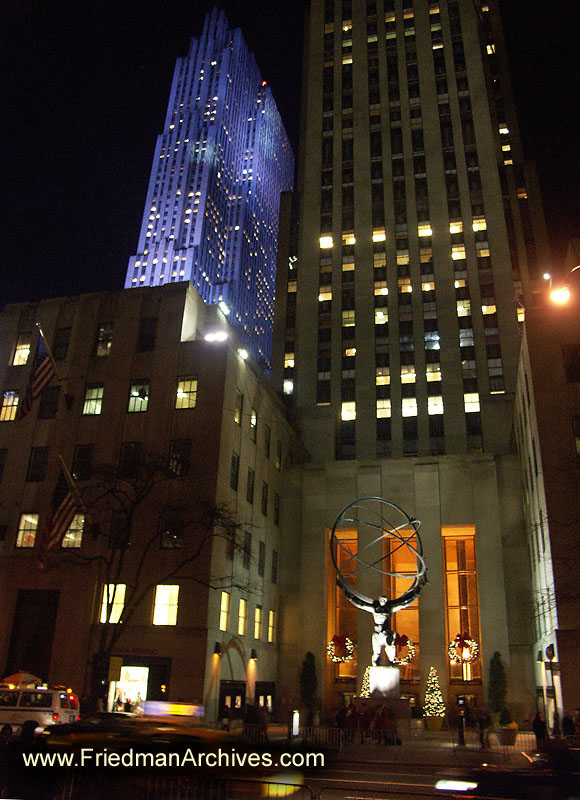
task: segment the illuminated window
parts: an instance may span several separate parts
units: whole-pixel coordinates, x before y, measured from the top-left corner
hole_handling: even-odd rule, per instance
[[[332,289],[328,286],[323,286],[325,287],[320,287],[319,294],[318,298],[319,302],[323,302],[332,300]]]
[[[118,623],[124,607],[126,587],[126,584],[106,584],[103,590],[100,619],[101,624],[108,622],[112,624]]]
[[[286,395],[291,395],[293,392],[294,387],[294,383],[293,380],[289,379],[285,379],[283,382],[283,393]]]
[[[429,222],[425,222],[427,223],[422,223],[418,225],[418,237],[424,237],[431,236],[433,232]]]
[[[130,413],[138,413],[147,411],[149,395],[149,381],[145,379],[140,379],[131,383],[128,405],[127,411]]]
[[[417,402],[416,398],[402,398],[402,417],[413,417],[417,416]]]
[[[376,369],[376,385],[390,385],[390,366],[377,366]]]
[[[401,365],[401,383],[415,383],[416,379],[415,366],[413,365]]]
[[[461,299],[456,301],[457,313],[457,317],[465,317],[471,315],[471,307],[469,299]]]
[[[236,392],[236,397],[234,413],[234,422],[239,425],[241,425],[242,418],[243,412],[243,404],[244,400],[243,395],[238,389]]]
[[[416,561],[412,550],[397,540],[390,538],[383,539],[384,555],[388,557],[388,561],[384,561],[382,565],[391,574],[383,576],[383,594],[390,597],[398,597],[404,594],[411,586],[411,580],[410,575],[414,575],[416,571]],[[410,663],[399,667],[401,681],[418,681],[420,664],[419,657],[420,652],[419,641],[419,601],[417,597],[410,605],[396,612],[391,621],[391,627],[401,635],[405,635],[413,642],[415,649],[415,655]],[[398,535],[413,548],[417,547],[416,537],[413,530],[404,528],[397,531]]]
[[[342,235],[342,242],[343,246],[354,245],[356,242],[356,240],[353,232],[344,232]]]
[[[407,265],[409,264],[409,250],[397,250],[396,261],[398,266]]]
[[[86,388],[82,413],[84,415],[97,415],[101,414],[104,389],[104,384],[88,384]]]
[[[459,634],[467,634],[467,638],[480,642],[478,588],[475,546],[475,530],[473,526],[447,526],[442,529],[442,537],[444,553],[447,641],[452,641]],[[481,680],[481,659],[479,658],[473,662],[463,665],[449,662],[449,675],[452,682]]]
[[[354,347],[348,347],[344,349],[343,355],[347,357],[354,357],[356,354],[356,348]]]
[[[374,281],[374,296],[384,296],[388,295],[388,291],[387,284],[386,280],[382,281]]]
[[[284,358],[284,367],[286,368],[290,368],[294,367],[295,362],[294,359],[294,352],[286,352]]]
[[[197,392],[197,379],[192,376],[188,376],[178,378],[177,393],[176,391],[175,409],[181,409],[192,408],[196,406]]]
[[[31,338],[30,334],[26,334],[22,335],[19,335],[17,340],[11,364],[14,366],[24,365],[27,363],[31,347]]]
[[[464,405],[466,413],[479,412],[480,408],[479,393],[468,393],[464,395]]]
[[[423,292],[424,291],[431,291],[435,290],[435,283],[433,282],[423,282],[421,286]]]
[[[486,230],[487,229],[486,218],[482,216],[478,216],[473,218],[472,228],[474,232]]]
[[[355,325],[355,311],[352,309],[342,311],[342,327],[351,327]]]
[[[250,418],[250,426],[249,431],[251,440],[256,442],[257,434],[257,413],[255,409],[251,409]]]
[[[341,588],[337,584],[334,588],[335,605],[334,612],[334,619],[330,624],[337,636],[347,636],[354,642],[357,637],[357,609],[346,597]],[[358,575],[355,558],[357,551],[357,530],[340,530],[340,542],[341,546],[336,549],[337,566],[353,589],[357,589]],[[335,676],[340,677],[356,677],[357,671],[357,655],[355,650],[354,658],[348,662],[340,662],[335,664]]]
[[[154,605],[153,622],[154,625],[176,625],[178,605],[179,585],[158,585],[156,588]]]
[[[16,542],[16,547],[21,548],[30,548],[34,547],[36,534],[38,528],[39,518],[38,514],[25,513],[20,516],[17,539]]]
[[[254,639],[261,639],[262,625],[262,608],[259,604],[255,607],[254,620]]]
[[[388,311],[386,307],[380,308],[375,308],[375,325],[382,325],[388,323]]]
[[[482,305],[482,314],[487,315],[496,313],[496,305]]]
[[[288,283],[287,289],[288,293],[295,293],[297,290],[297,281],[295,280],[289,280]]]
[[[466,256],[465,247],[464,245],[452,245],[452,259],[455,260],[465,259]]]
[[[329,249],[333,247],[333,237],[329,235],[325,235],[320,237],[319,243],[321,249]]]
[[[391,418],[391,400],[387,398],[388,399],[378,399],[376,402],[376,418]]]
[[[241,636],[245,636],[246,632],[247,622],[247,600],[241,597],[239,602],[238,617],[238,624],[237,633]]]
[[[443,400],[442,396],[428,396],[428,415],[436,415],[443,414],[444,412]]]
[[[441,380],[441,371],[439,363],[433,363],[429,364],[426,364],[426,378],[427,382],[435,382]]]
[[[517,317],[518,323],[523,323],[525,320],[525,309],[522,307],[518,307],[517,310]]]
[[[412,292],[411,279],[407,277],[398,278],[398,289],[399,293],[408,293]]]
[[[463,229],[463,226],[462,221],[454,221],[449,223],[449,230],[450,234],[457,234],[462,233]]]
[[[267,641],[270,643],[274,642],[275,634],[275,610],[269,610],[268,619],[268,626]]]
[[[343,402],[341,408],[341,419],[344,421],[351,421],[356,419],[356,404],[353,400],[349,402]]]
[[[63,538],[61,545],[64,548],[81,548],[85,518],[84,514],[75,514],[75,515],[70,525]]]
[[[465,279],[458,279],[454,281],[454,286],[456,289],[459,288],[464,288],[468,285]]]
[[[386,237],[385,228],[375,229],[374,228],[372,236],[372,241],[376,243],[386,241]]]
[[[11,390],[3,392],[2,405],[0,409],[0,421],[10,421],[14,420],[19,402],[19,393]]]
[[[220,613],[219,628],[220,631],[229,631],[230,613],[230,602],[231,600],[229,592],[223,591],[221,593]]]

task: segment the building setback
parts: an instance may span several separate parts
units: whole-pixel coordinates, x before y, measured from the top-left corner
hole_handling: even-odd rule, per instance
[[[190,280],[207,304],[223,303],[231,312],[231,321],[266,373],[270,367],[277,236],[280,192],[293,186],[293,155],[274,100],[239,29],[231,29],[223,12],[214,8],[205,18],[202,35],[191,40],[188,56],[177,60],[163,131],[156,144],[137,252],[129,259],[125,288],[152,286]]]
[[[107,653],[104,668],[122,663],[123,675],[115,690],[124,697],[185,703],[203,707],[210,721],[230,702],[235,717],[254,699],[276,710],[277,645],[284,569],[282,523],[283,495],[292,493],[292,480],[282,474],[298,450],[282,406],[251,359],[245,359],[235,335],[217,307],[206,306],[192,286],[180,285],[85,295],[8,306],[0,316],[0,385],[4,388],[0,410],[1,551],[0,555],[4,609],[0,626],[0,661],[5,674],[24,668],[52,683],[71,685],[80,695],[94,691],[95,655],[114,630],[117,617],[131,610],[133,590],[145,593],[130,618],[121,617],[122,635]],[[43,570],[36,568],[51,514],[51,502],[60,470],[59,455],[72,474],[85,503]],[[40,321],[59,373],[22,421],[14,419],[28,382],[38,336],[34,322]],[[215,333],[229,334],[228,341],[215,340]],[[236,533],[235,546],[223,535]],[[103,604],[110,585],[108,610]]]
[[[396,616],[397,631],[419,641],[413,666],[404,668],[404,691],[422,703],[430,664],[438,667],[450,709],[456,696],[464,694],[478,704],[485,703],[488,666],[493,652],[499,649],[510,676],[510,704],[522,716],[532,710],[533,694],[529,581],[525,528],[521,510],[519,469],[512,453],[512,420],[520,346],[521,306],[548,250],[533,170],[524,162],[511,95],[497,3],[466,0],[312,0],[307,20],[298,192],[285,198],[277,279],[273,379],[286,398],[313,464],[306,467],[309,483],[302,510],[303,586],[309,585],[327,615],[301,628],[303,648],[318,654],[328,704],[359,691],[369,656],[370,614],[343,611],[344,599],[336,590],[328,557],[328,531],[341,508],[358,496],[385,496],[422,520],[430,580],[419,599],[419,611]],[[450,640],[467,631],[481,648],[468,680],[452,665],[447,653]],[[324,649],[333,635],[348,636],[358,644],[358,667],[331,664]],[[396,587],[387,583],[374,590],[393,595]],[[324,581],[312,580],[314,571],[323,569]]]

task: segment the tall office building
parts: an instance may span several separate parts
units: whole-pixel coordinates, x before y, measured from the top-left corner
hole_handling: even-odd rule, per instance
[[[298,652],[312,651],[321,665],[321,690],[328,707],[361,691],[365,669],[371,662],[372,615],[355,609],[337,588],[329,554],[329,532],[340,510],[357,498],[387,497],[419,520],[429,580],[417,603],[393,616],[392,628],[414,641],[414,658],[401,669],[401,693],[423,705],[430,666],[437,669],[449,711],[458,699],[479,705],[486,702],[490,658],[499,650],[508,674],[508,702],[520,720],[532,712],[535,693],[528,544],[518,459],[513,455],[512,420],[523,314],[531,280],[547,257],[544,227],[532,169],[524,163],[510,89],[498,8],[491,0],[312,0],[307,21],[298,192],[285,196],[284,240],[278,254],[273,379],[285,394],[312,460],[303,467],[303,503],[294,525],[302,531],[295,634]],[[372,545],[354,513],[347,533],[350,551],[387,570],[382,576],[360,566],[357,586],[369,597],[398,595],[405,586],[404,573],[414,568],[400,553]],[[476,659],[462,665],[453,644],[466,633],[479,645]],[[358,647],[349,661],[331,644],[347,637]],[[318,616],[308,612],[312,607],[326,610]]]
[[[540,201],[533,201],[534,174],[524,163],[507,75],[500,20],[495,3],[466,0],[340,0],[313,0],[307,27],[299,192],[299,223],[280,271],[278,337],[276,378],[299,413],[307,446],[317,458],[363,458],[473,452],[508,452],[519,347],[518,314],[527,285],[546,253]]]
[[[214,8],[205,18],[202,35],[191,40],[188,56],[177,60],[163,132],[157,141],[137,251],[130,259],[124,287],[155,286],[177,281],[191,281],[207,304],[223,303],[231,312],[231,320],[259,363],[268,371],[270,366],[276,254],[280,192],[293,186],[293,154],[271,92],[245,42],[240,29],[230,29],[224,13]]]

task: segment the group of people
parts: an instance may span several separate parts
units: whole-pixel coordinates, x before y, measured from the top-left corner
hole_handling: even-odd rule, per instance
[[[385,706],[371,708],[364,702],[358,706],[352,704],[348,707],[344,706],[337,712],[335,720],[336,726],[345,732],[345,738],[347,742],[353,743],[359,736],[361,745],[368,737],[383,745],[401,744],[396,734],[396,721],[391,711]]]

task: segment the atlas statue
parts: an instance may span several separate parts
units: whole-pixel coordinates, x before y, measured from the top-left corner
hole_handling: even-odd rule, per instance
[[[420,521],[410,517],[397,505],[383,498],[375,497],[364,497],[351,502],[340,512],[333,525],[331,539],[331,557],[337,573],[336,581],[348,600],[356,607],[372,614],[374,623],[372,638],[372,664],[379,667],[383,648],[388,661],[393,664],[396,654],[396,633],[391,626],[392,615],[412,603],[418,596],[427,579],[427,573],[419,535]],[[382,580],[396,578],[398,582],[407,581],[409,585],[399,597],[380,596],[374,600],[364,594],[357,588],[365,572],[374,572],[382,575]],[[402,548],[407,550],[414,567],[413,571],[404,572],[392,571],[392,557]],[[368,541],[361,539],[360,532],[365,529],[369,531]],[[357,531],[356,546],[353,547],[353,528]],[[377,549],[381,554],[377,559]]]

